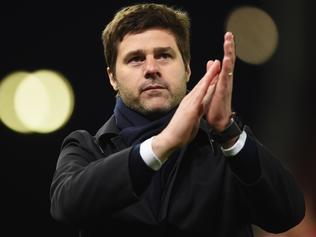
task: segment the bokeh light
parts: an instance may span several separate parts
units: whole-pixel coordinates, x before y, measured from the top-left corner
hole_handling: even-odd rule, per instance
[[[14,99],[16,90],[19,85],[29,74],[28,72],[22,71],[19,71],[12,73],[3,78],[0,85],[0,118],[3,123],[9,128],[17,132],[23,133],[27,133],[31,131],[29,128],[27,128],[17,115],[16,112],[14,104]]]
[[[261,64],[265,62],[271,58],[277,47],[278,41],[278,30],[276,25],[274,21],[266,12],[261,9],[255,7],[247,6],[237,8],[228,16],[226,26],[226,30],[234,33],[236,41],[236,51],[238,57],[242,60],[248,63],[253,64]]]
[[[15,131],[23,133],[31,132],[44,133],[52,132],[63,126],[68,120],[73,112],[74,104],[74,94],[71,86],[66,79],[66,78],[59,73],[49,70],[39,70],[33,73],[21,72],[13,73],[3,79],[0,88],[0,94],[1,108],[0,113],[1,119],[6,126]]]

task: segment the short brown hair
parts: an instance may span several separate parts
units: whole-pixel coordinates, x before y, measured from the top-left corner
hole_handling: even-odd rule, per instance
[[[106,63],[113,73],[115,73],[115,65],[117,57],[117,49],[119,42],[121,42],[126,34],[131,33],[140,33],[151,28],[160,28],[169,30],[175,35],[176,42],[186,66],[190,60],[190,20],[187,12],[160,4],[150,3],[144,4],[138,4],[125,7],[117,12],[111,22],[107,25],[102,34],[102,38],[104,49]]]

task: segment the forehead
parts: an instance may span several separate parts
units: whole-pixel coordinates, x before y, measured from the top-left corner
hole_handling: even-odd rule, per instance
[[[128,52],[138,50],[145,51],[151,51],[155,48],[162,47],[169,47],[171,48],[177,52],[179,52],[179,51],[174,34],[167,30],[159,29],[150,29],[143,32],[134,34],[128,34],[124,36],[123,40],[119,43],[118,48],[118,56],[126,55]]]

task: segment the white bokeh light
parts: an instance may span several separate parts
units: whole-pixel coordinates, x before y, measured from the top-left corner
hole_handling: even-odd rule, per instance
[[[2,122],[9,128],[17,132],[24,133],[32,132],[21,120],[16,113],[14,102],[16,90],[19,85],[30,73],[23,71],[17,71],[10,74],[3,78],[0,85],[0,117]]]
[[[0,117],[4,124],[11,129],[18,132],[25,133],[29,132],[46,133],[52,132],[63,126],[69,119],[73,111],[74,105],[74,94],[71,86],[64,76],[57,72],[49,70],[39,70],[33,73],[23,72],[13,73],[6,77],[0,85],[0,107]]]

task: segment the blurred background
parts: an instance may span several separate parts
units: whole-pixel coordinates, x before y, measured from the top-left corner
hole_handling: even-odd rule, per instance
[[[74,230],[63,224],[55,222],[50,215],[49,189],[62,141],[73,130],[84,129],[93,134],[98,130],[112,113],[115,100],[115,95],[108,82],[101,38],[101,32],[117,10],[126,5],[138,1],[116,1],[94,1],[69,3],[54,1],[43,1],[38,3],[30,1],[12,1],[1,7],[0,22],[0,113],[1,187],[0,199],[3,231],[9,236],[18,236],[22,234],[29,234],[33,236],[77,236]],[[192,55],[191,64],[192,76],[188,86],[190,90],[205,73],[205,65],[208,59],[221,59],[223,55],[223,35],[228,30],[235,34],[238,58],[235,67],[233,103],[234,110],[238,112],[260,140],[292,171],[305,192],[308,211],[305,220],[294,229],[279,236],[316,236],[315,204],[316,204],[315,176],[316,160],[316,115],[314,102],[316,98],[316,78],[312,72],[315,62],[316,45],[314,19],[315,3],[311,0],[272,1],[256,0],[226,0],[213,2],[177,1],[153,1],[159,3],[166,3],[186,10],[191,17],[192,23],[191,49]],[[255,226],[256,236],[271,236]]]

